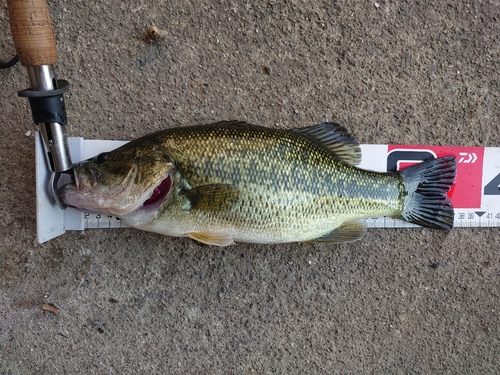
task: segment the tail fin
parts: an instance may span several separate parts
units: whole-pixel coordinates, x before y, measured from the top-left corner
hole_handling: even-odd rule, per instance
[[[439,157],[441,158],[427,160],[419,164],[411,166],[400,171],[407,194],[405,198],[402,216],[405,220],[425,227],[448,230],[453,227],[454,213],[452,203],[446,194],[454,182],[456,173],[456,164],[454,156]]]

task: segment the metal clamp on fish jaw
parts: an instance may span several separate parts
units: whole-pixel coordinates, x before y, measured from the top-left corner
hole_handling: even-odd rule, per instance
[[[72,173],[72,164],[68,145],[64,127],[67,123],[67,118],[63,95],[69,88],[68,82],[64,80],[55,80],[53,67],[48,65],[33,67],[28,67],[28,72],[31,85],[31,89],[20,90],[17,94],[21,97],[28,97],[34,122],[39,125],[44,147],[46,161],[50,171],[52,172],[49,184],[49,190],[56,203],[61,209],[65,209],[66,206],[59,196],[57,186],[61,173]]]
[[[69,88],[66,81],[56,81],[53,66],[57,61],[57,54],[52,24],[48,10],[46,0],[7,0],[11,29],[16,50],[22,65],[27,67],[30,84],[30,89],[20,91],[18,95],[29,98],[34,121],[40,126],[40,132],[43,140],[44,152],[51,175],[49,183],[49,190],[58,206],[64,210],[65,206],[57,192],[57,184],[61,173],[72,173],[72,166],[68,143],[64,129],[66,122],[66,113],[62,94]]]

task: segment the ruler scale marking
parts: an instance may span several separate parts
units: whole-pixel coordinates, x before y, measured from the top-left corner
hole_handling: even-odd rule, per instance
[[[365,169],[383,172],[395,168],[404,167],[421,161],[429,157],[438,157],[446,155],[455,155],[457,159],[457,179],[449,194],[455,209],[454,227],[500,227],[500,147],[427,146],[395,145],[361,145],[362,155],[362,161],[359,167]],[[38,239],[41,243],[56,237],[65,232],[60,229],[54,232],[53,228],[64,228],[64,230],[80,230],[97,228],[106,229],[128,227],[118,218],[110,215],[103,219],[102,214],[86,212],[81,212],[75,209],[69,208],[64,211],[64,215],[59,215],[56,221],[49,230],[42,222],[37,223]],[[127,143],[122,141],[88,140],[81,138],[69,138],[69,143],[72,160],[85,160],[105,151],[109,151]],[[48,179],[48,173],[44,173],[45,164],[37,164],[37,218],[52,217],[53,206],[43,186],[48,186],[42,182],[44,178]],[[379,217],[365,219],[368,228],[413,228],[419,226],[391,217]],[[40,138],[36,136],[36,143],[40,142]]]

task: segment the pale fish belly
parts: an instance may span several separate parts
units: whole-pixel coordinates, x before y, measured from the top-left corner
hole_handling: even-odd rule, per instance
[[[219,233],[226,233],[236,242],[263,243],[280,243],[313,241],[323,237],[334,231],[344,223],[371,216],[400,214],[401,206],[397,178],[385,176],[381,181],[379,175],[357,170],[364,175],[365,184],[354,184],[350,189],[351,193],[341,192],[332,196],[332,189],[316,189],[312,192],[281,189],[278,191],[259,189],[255,186],[241,187],[241,196],[228,210],[210,212],[185,209],[179,201],[176,208],[171,204],[167,210],[161,210],[155,219],[139,226],[131,223],[136,228],[172,236],[185,237],[192,233],[204,232]]]

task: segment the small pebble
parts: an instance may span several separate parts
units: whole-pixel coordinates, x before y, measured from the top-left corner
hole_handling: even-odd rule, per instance
[[[168,31],[162,30],[155,26],[150,26],[147,30],[144,36],[144,40],[147,42],[154,41],[161,39],[166,39],[168,35]]]

